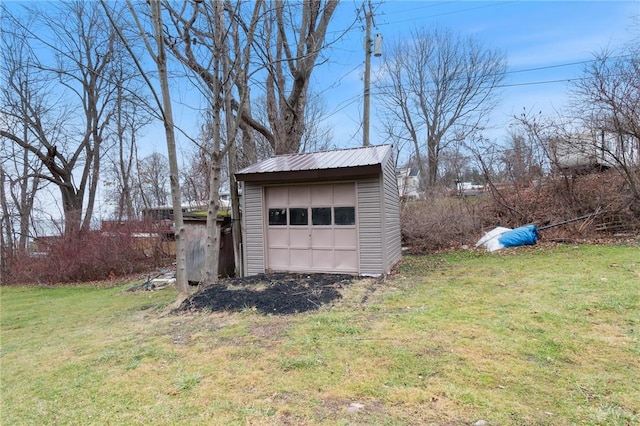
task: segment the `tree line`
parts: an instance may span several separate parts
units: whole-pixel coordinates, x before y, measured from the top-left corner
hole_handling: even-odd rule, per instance
[[[56,3],[2,5],[0,133],[1,147],[0,187],[2,246],[25,251],[34,232],[34,210],[44,190],[57,191],[64,219],[60,231],[68,235],[89,231],[94,220],[98,190],[106,186],[117,220],[135,219],[144,207],[170,203],[174,207],[178,248],[178,284],[184,294],[189,290],[180,269],[184,262],[181,210],[184,201],[205,201],[209,219],[217,217],[219,188],[228,187],[234,201],[232,216],[239,218],[238,194],[233,172],[268,156],[330,147],[331,131],[320,124],[326,108],[312,84],[312,73],[330,54],[332,45],[348,32],[357,30],[357,15],[340,29],[335,22],[338,0],[289,1],[161,0],[114,2],[75,1]],[[622,52],[597,52],[573,87],[574,108],[553,119],[526,113],[514,119],[515,128],[506,141],[488,141],[482,135],[490,112],[500,100],[500,89],[507,72],[507,55],[477,40],[440,28],[415,28],[408,38],[390,46],[374,83],[379,104],[383,106],[378,131],[381,141],[394,144],[397,154],[419,169],[424,190],[466,175],[495,181],[509,177],[526,183],[560,166],[560,148],[569,145],[590,155],[594,150],[624,174],[636,200],[640,200],[639,62],[637,45],[628,45]],[[180,128],[175,122],[172,111],[178,91],[185,91],[198,98],[189,105],[198,118],[199,128]],[[154,121],[164,124],[167,158],[157,153],[139,158],[145,142],[144,133]],[[215,219],[209,222],[206,280],[213,283],[217,276]],[[177,151],[177,136],[188,142],[187,154]],[[235,246],[239,257],[241,231],[234,228]]]

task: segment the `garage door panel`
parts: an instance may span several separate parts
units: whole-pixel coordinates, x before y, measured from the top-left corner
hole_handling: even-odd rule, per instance
[[[331,206],[333,202],[333,185],[318,185],[311,187],[311,206]]]
[[[291,248],[289,252],[289,265],[297,270],[308,268],[310,261],[310,250],[306,249],[297,249]]]
[[[322,248],[333,247],[334,243],[334,233],[333,229],[330,228],[326,229],[312,229],[312,246],[315,250],[315,248]]]
[[[356,185],[352,183],[341,184],[301,185],[270,187],[265,188],[266,206],[266,260],[267,268],[276,271],[349,273],[358,273],[359,267],[358,230],[354,223],[353,214],[356,204]],[[344,221],[344,208],[351,208],[350,220]],[[269,213],[277,210],[282,212],[277,217],[273,214],[269,217]]]
[[[335,269],[341,271],[357,272],[358,259],[357,252],[352,250],[334,250],[334,259]]]
[[[308,249],[310,245],[309,239],[309,231],[307,227],[301,228],[303,229],[297,228],[290,228],[289,235],[289,243],[292,248],[303,248]]]
[[[312,267],[319,269],[328,270],[333,269],[334,266],[333,249],[319,250],[312,250]]]
[[[309,187],[301,186],[293,186],[289,188],[289,206],[295,206],[306,207],[310,205],[310,191]]]
[[[269,263],[270,269],[279,270],[285,270],[288,268],[289,260],[289,248],[269,248],[268,253]]]
[[[356,199],[355,188],[353,184],[342,184],[338,185],[334,185],[334,189],[333,200],[334,205],[342,205],[355,206]]]
[[[270,228],[267,232],[267,236],[269,243],[269,247],[288,247],[289,243],[289,230],[287,229]]]
[[[344,249],[349,249],[353,250],[357,248],[357,230],[354,228],[344,228],[340,229],[335,229],[335,236],[334,247]]]
[[[287,187],[269,187],[267,194],[267,207],[286,207],[288,204],[288,196],[289,192]]]

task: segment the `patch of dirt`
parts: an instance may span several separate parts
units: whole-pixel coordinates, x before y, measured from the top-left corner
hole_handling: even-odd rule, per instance
[[[356,277],[342,274],[308,274],[277,273],[273,274],[261,274],[249,277],[226,279],[216,285],[204,288],[187,299],[173,312],[177,313],[207,310],[212,312],[223,311],[230,311],[235,312],[250,309],[265,314],[292,314],[315,310],[342,297],[339,290],[351,284]]]
[[[259,337],[263,341],[266,339],[282,336],[285,333],[289,326],[289,322],[284,321],[275,319],[265,324],[256,325],[249,328],[249,332],[253,335]]]

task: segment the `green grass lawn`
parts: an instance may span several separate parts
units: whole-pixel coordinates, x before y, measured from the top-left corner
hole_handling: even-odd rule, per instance
[[[178,316],[165,313],[177,294],[170,289],[154,292],[124,292],[133,284],[50,287],[1,287],[1,398],[0,423],[4,425],[148,425],[234,425],[472,425],[482,419],[489,425],[631,425],[640,423],[640,248],[636,246],[576,246],[568,245],[510,249],[491,254],[474,251],[438,255],[405,257],[396,274],[382,282],[370,279],[358,280],[344,290],[342,299],[315,312],[286,316],[264,316],[249,308],[240,313],[207,312]]]

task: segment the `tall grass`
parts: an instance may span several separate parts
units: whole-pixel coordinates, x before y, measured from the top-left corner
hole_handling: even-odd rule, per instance
[[[167,315],[165,310],[176,295],[171,291],[129,293],[121,287],[82,286],[1,288],[2,366],[2,405],[0,423],[16,425],[65,424],[180,424],[261,425],[306,424],[470,425],[482,419],[491,425],[553,424],[628,425],[640,423],[640,259],[638,246],[537,246],[489,254],[474,251],[432,256],[406,256],[394,277],[383,281],[359,280],[344,290],[340,302],[313,312],[288,316],[264,316],[249,309],[240,313],[208,312],[185,315]]]

